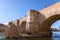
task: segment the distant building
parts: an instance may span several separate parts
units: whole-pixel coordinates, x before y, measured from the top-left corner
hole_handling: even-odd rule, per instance
[[[60,24],[57,28],[57,30],[60,30]]]
[[[57,28],[51,28],[52,31],[57,31]]]

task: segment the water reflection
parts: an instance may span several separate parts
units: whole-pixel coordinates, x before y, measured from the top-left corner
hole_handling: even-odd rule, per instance
[[[53,33],[52,37],[31,37],[19,38],[8,39],[3,37],[4,36],[0,34],[0,40],[60,40],[60,34],[57,33],[59,32],[53,32]]]
[[[0,40],[52,40],[52,37],[31,37],[19,38],[8,39],[6,38],[5,37],[3,33],[0,33]]]
[[[59,32],[53,32],[53,33],[52,37],[31,37],[25,38],[27,37],[23,38],[19,38],[7,39],[3,39],[6,40],[60,40],[60,34],[57,33]]]

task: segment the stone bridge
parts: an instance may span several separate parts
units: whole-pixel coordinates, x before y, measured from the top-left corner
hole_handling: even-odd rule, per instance
[[[51,6],[39,11],[33,10],[29,10],[28,12],[28,16],[24,18],[20,19],[23,20],[19,22],[25,22],[26,24],[26,30],[32,32],[33,34],[36,33],[40,34],[44,34],[47,35],[45,34],[51,35],[52,34],[51,30],[50,26],[51,28],[52,23],[53,23],[58,20],[60,19],[60,5],[59,7],[60,3],[59,1],[58,3],[54,4]]]
[[[27,12],[27,16],[21,19],[16,20],[18,21],[13,21],[12,24],[16,24],[15,25],[18,29],[15,30],[19,30],[18,33],[21,34],[22,33],[23,34],[27,33],[28,34],[34,34],[47,35],[52,35],[51,28],[52,23],[53,23],[58,20],[60,20],[60,2],[57,3],[52,5],[39,11],[34,10],[30,10]],[[10,23],[9,26],[11,27]],[[12,27],[14,27],[13,25]],[[18,27],[19,27],[20,28],[18,28]]]

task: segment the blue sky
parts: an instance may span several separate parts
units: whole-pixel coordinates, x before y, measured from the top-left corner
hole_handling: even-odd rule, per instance
[[[56,28],[60,27],[60,20],[55,21],[53,24],[52,22],[51,28]]]
[[[26,15],[27,15],[28,10],[33,9],[38,11],[44,8],[44,4],[46,4],[47,7],[59,1],[60,1],[60,0],[0,0],[0,23],[4,23],[5,24],[9,22],[10,21],[11,21],[22,18],[23,17]]]

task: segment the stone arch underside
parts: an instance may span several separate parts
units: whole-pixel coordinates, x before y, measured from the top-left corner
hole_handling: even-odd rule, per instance
[[[41,24],[40,29],[40,33],[47,35],[45,34],[49,35],[53,35],[52,34],[50,26],[53,25],[51,24],[58,20],[60,20],[60,14],[55,14],[57,15],[54,15],[48,18]]]

